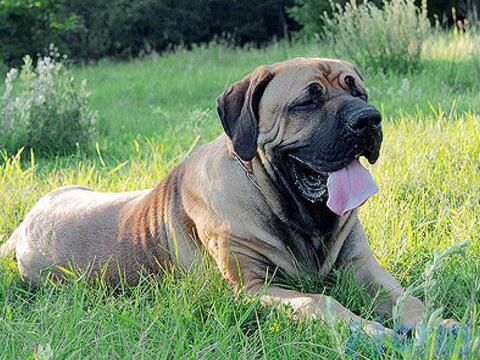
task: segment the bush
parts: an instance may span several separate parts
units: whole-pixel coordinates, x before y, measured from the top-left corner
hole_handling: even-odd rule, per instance
[[[227,34],[235,46],[250,43],[258,45],[265,44],[274,37],[283,38],[294,23],[286,16],[285,8],[293,5],[293,0],[230,0],[200,0],[196,1],[184,0],[113,0],[109,1],[95,0],[72,1],[68,0],[52,0],[46,1],[26,0],[4,1],[0,0],[0,61],[10,66],[19,65],[24,54],[43,54],[49,43],[53,42],[72,59],[78,60],[97,59],[104,57],[130,58],[150,51],[163,52],[177,46],[209,42],[213,39]]]
[[[84,81],[76,88],[74,84],[74,78],[62,63],[50,57],[40,58],[35,68],[30,57],[26,56],[20,72],[16,69],[11,69],[6,76],[4,93],[0,98],[0,149],[5,150],[10,154],[16,153],[20,148],[33,149],[41,155],[69,154],[88,147],[94,134],[95,114],[87,108],[87,94]]]
[[[403,72],[415,67],[419,62],[423,43],[428,35],[431,27],[427,16],[426,5],[424,1],[420,10],[416,5],[414,0],[383,0],[381,9],[370,3],[358,4],[356,0],[352,0],[343,7],[337,4],[331,17],[325,14],[323,18],[325,25],[324,33],[326,38],[334,44],[336,52],[349,58],[354,62],[364,68],[369,67],[390,71]]]
[[[329,13],[332,8],[330,0],[295,0],[295,5],[288,10],[288,14],[297,22],[302,25],[302,34],[310,38],[320,35],[323,31],[324,23],[324,13]],[[346,2],[346,0],[338,0],[335,2],[343,6]]]

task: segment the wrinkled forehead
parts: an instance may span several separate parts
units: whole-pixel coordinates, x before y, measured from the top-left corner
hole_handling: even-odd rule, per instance
[[[273,65],[275,76],[267,87],[262,99],[262,103],[276,103],[280,100],[286,103],[296,98],[311,82],[320,82],[325,88],[328,94],[332,96],[349,90],[344,81],[345,76],[350,75],[355,79],[356,86],[362,90],[366,91],[361,75],[352,64],[340,60],[315,58],[314,59],[299,58]]]

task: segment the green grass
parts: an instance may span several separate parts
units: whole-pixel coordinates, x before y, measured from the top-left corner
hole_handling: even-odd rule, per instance
[[[471,323],[471,340],[462,334],[446,338],[442,352],[445,357],[461,356],[463,345],[479,348],[480,340],[473,341],[478,334],[480,299],[480,86],[469,48],[471,41],[462,37],[436,35],[426,45],[420,68],[406,75],[382,75],[371,69],[363,70],[372,102],[383,109],[385,140],[380,161],[371,168],[381,192],[361,208],[361,216],[376,256],[407,288],[426,282],[425,288],[416,292],[433,308],[444,307],[444,316]],[[202,271],[185,273],[177,269],[161,278],[145,277],[139,287],[114,289],[74,279],[63,285],[48,284],[40,289],[31,289],[20,280],[14,261],[8,260],[0,268],[0,357],[7,358],[167,358],[350,358],[358,352],[360,358],[375,358],[382,354],[376,342],[350,332],[345,326],[330,326],[314,321],[291,322],[287,312],[261,306],[243,294],[235,295],[208,260],[202,267]],[[270,63],[295,56],[333,56],[327,49],[311,45],[278,43],[264,50],[232,50],[217,46],[199,48],[170,55],[122,63],[103,61],[96,65],[73,69],[77,78],[87,78],[91,93],[91,106],[98,112],[100,132],[97,151],[64,158],[38,159],[32,162],[9,159],[0,164],[0,242],[8,236],[39,197],[55,187],[67,184],[83,184],[99,190],[120,191],[154,186],[194,145],[213,139],[222,131],[214,109],[215,97],[231,83],[262,63]],[[324,291],[365,317],[373,318],[371,306],[348,274],[334,275],[323,282],[313,276],[300,285],[303,289]],[[386,358],[435,358],[435,343],[443,343],[434,332],[425,338],[419,335],[410,341],[385,341],[382,356]],[[423,274],[435,254],[469,239],[469,247],[445,259],[430,277]]]

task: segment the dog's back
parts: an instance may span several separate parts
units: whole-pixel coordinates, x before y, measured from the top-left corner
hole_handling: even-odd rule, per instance
[[[105,193],[92,191],[88,188],[79,186],[70,186],[57,189],[42,197],[26,216],[20,225],[14,232],[2,251],[4,256],[9,251],[14,249],[20,272],[23,277],[33,283],[37,283],[48,270],[59,275],[59,270],[55,265],[67,267],[71,264],[80,268],[85,265],[92,266],[90,270],[94,269],[96,264],[104,264],[107,256],[111,256],[112,260],[117,259],[130,249],[123,248],[119,238],[118,220],[127,204],[133,204],[141,200],[149,191],[139,191],[120,193]]]

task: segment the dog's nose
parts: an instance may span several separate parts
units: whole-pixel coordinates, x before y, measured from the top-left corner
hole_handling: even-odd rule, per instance
[[[352,129],[357,132],[362,132],[370,128],[375,128],[379,126],[382,120],[381,113],[373,107],[370,106],[363,109],[356,110],[348,116],[347,122],[347,126],[348,126]]]
[[[341,105],[336,117],[342,122],[347,129],[355,133],[362,133],[369,129],[371,130],[378,129],[382,119],[381,113],[376,108],[362,100],[357,98],[354,98],[346,101]]]

